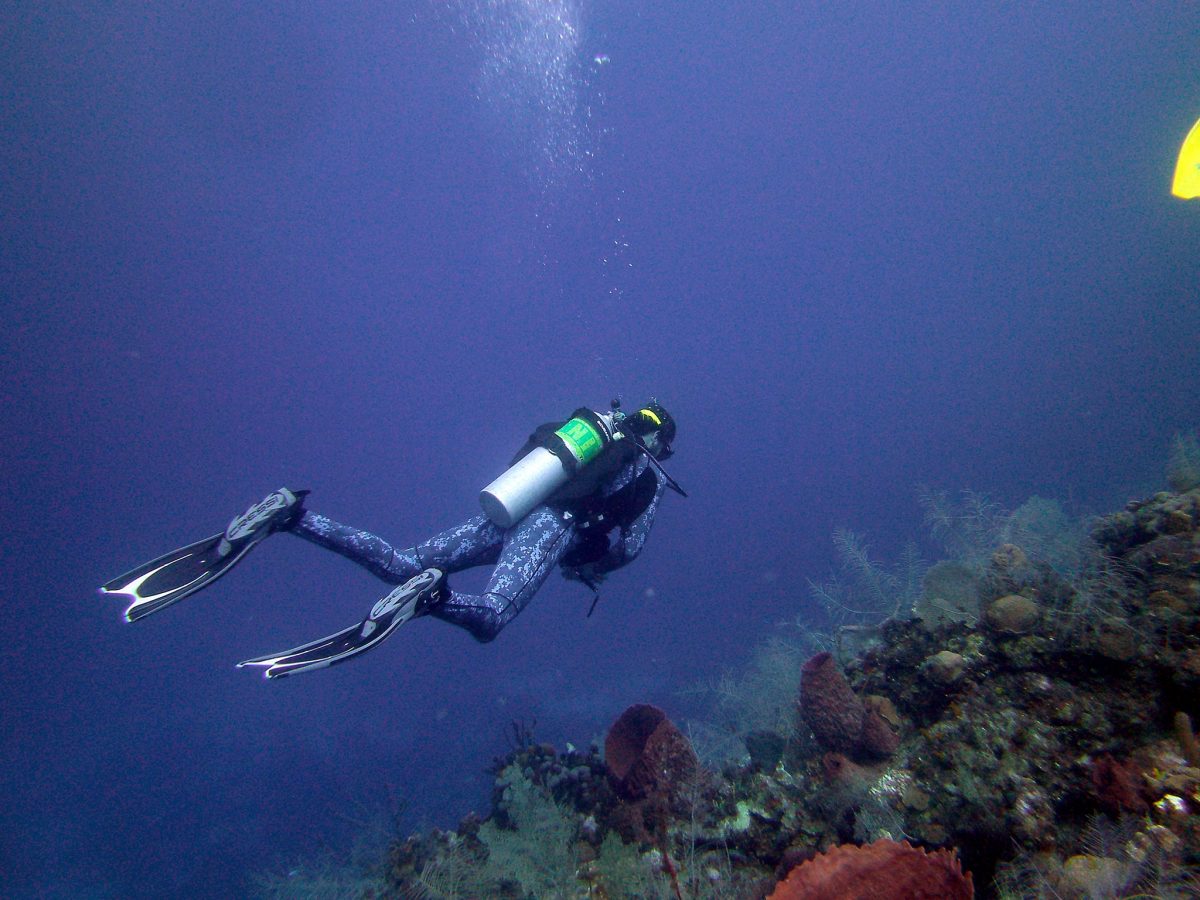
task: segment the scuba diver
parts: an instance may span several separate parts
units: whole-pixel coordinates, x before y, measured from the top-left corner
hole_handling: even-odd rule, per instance
[[[598,585],[607,574],[631,562],[643,548],[665,488],[687,495],[660,465],[671,453],[677,426],[668,412],[654,400],[628,416],[615,399],[608,414],[579,408],[568,421],[541,425],[516,455],[509,469],[480,493],[484,513],[408,549],[398,549],[372,533],[348,527],[303,507],[308,491],[280,488],[232,520],[223,532],[159,557],[105,584],[100,591],[132,599],[124,617],[131,623],[193,594],[226,573],[263,539],[280,530],[295,534],[358,563],[387,583],[400,585],[376,603],[362,621],[325,638],[237,664],[265,668],[265,677],[274,678],[337,664],[375,647],[404,623],[427,614],[463,628],[481,642],[489,642],[527,606],[557,563],[567,578],[585,583],[594,593],[589,617],[599,597]],[[481,565],[495,565],[483,594],[464,594],[449,588],[447,575]]]

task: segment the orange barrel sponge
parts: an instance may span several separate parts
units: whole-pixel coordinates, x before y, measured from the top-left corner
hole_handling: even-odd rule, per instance
[[[971,875],[962,871],[961,864],[953,850],[937,850],[931,853],[906,843],[882,839],[865,846],[839,845],[794,868],[766,900],[848,900],[852,898],[871,898],[875,900],[972,900],[974,895]]]
[[[695,771],[698,762],[689,742],[660,708],[647,704],[636,704],[627,708],[610,729],[605,739],[605,762],[618,795],[627,800],[638,800],[653,795],[673,797],[677,787]]]

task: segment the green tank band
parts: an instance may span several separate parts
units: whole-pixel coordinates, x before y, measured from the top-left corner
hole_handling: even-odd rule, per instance
[[[580,466],[584,465],[592,460],[600,453],[604,446],[604,439],[596,427],[584,419],[576,417],[572,419],[559,429],[555,433],[575,458]]]

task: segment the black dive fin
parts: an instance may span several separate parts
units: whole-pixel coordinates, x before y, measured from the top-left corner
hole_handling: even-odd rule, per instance
[[[440,599],[440,592],[445,576],[441,570],[430,567],[394,590],[375,604],[367,618],[359,623],[328,636],[281,653],[271,654],[237,663],[239,667],[257,666],[266,668],[265,678],[278,678],[301,672],[323,668],[345,661],[380,644],[400,626],[415,617],[423,614]]]
[[[125,612],[125,618],[132,622],[181,600],[210,584],[234,566],[254,546],[300,513],[302,501],[308,491],[293,491],[283,488],[269,495],[232,520],[224,532],[173,551],[138,567],[102,586],[101,593],[124,595],[132,600]]]
[[[247,542],[237,549],[227,543],[223,532],[174,551],[142,565],[107,583],[99,590],[106,594],[121,594],[130,598],[132,602],[125,612],[125,619],[132,622],[181,600],[211,583],[230,569],[253,545]],[[229,549],[222,555],[223,545]]]

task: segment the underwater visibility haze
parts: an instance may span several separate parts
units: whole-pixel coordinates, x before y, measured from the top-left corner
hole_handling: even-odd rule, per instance
[[[1185,139],[1200,115],[1196,4],[652,3],[641,0],[486,0],[256,4],[13,4],[0,14],[3,120],[0,131],[4,631],[0,765],[0,893],[13,897],[462,896],[580,896],[763,896],[795,865],[831,847],[889,837],[958,853],[982,897],[1034,876],[1015,868],[1029,847],[1054,847],[1056,890],[1069,895],[1079,835],[1121,834],[1131,812],[1172,834],[1139,832],[1180,874],[1198,863],[1199,761],[1187,757],[1200,675],[1196,468],[1200,472],[1200,199],[1186,199]],[[494,642],[423,617],[348,664],[272,682],[235,664],[357,623],[390,588],[350,562],[287,534],[274,536],[206,590],[134,624],[99,586],[144,561],[208,535],[280,485],[308,490],[307,507],[407,548],[480,512],[478,496],[538,425],[618,398],[627,412],[656,397],[679,423],[668,470],[689,495],[665,494],[641,556],[592,591],[556,574]],[[615,761],[627,734],[655,737],[705,803],[705,842],[681,838],[681,788],[639,782]],[[569,876],[504,876],[522,827],[572,850]],[[1000,800],[980,773],[1007,753],[1062,762],[1062,779],[1010,771]],[[751,706],[771,673],[791,691],[785,722]],[[870,725],[822,732],[823,702],[838,695]],[[1046,740],[998,724],[1000,707],[1060,729]],[[975,819],[981,796],[1037,815]],[[1090,842],[1132,891],[1146,875]],[[487,570],[453,576],[455,589],[482,591]],[[961,889],[956,864],[929,853],[940,874]],[[994,723],[986,740],[961,723]],[[986,743],[992,764],[963,754]]]

